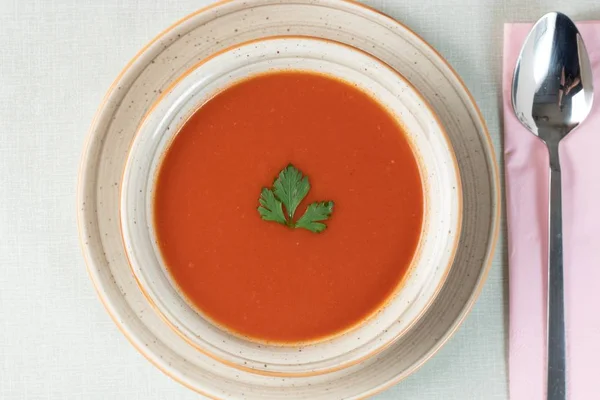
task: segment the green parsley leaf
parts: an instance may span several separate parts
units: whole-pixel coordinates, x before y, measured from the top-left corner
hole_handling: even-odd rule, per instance
[[[332,201],[325,201],[323,202],[315,202],[310,204],[302,217],[295,223],[295,227],[309,230],[316,233],[319,233],[326,229],[326,224],[317,221],[323,221],[329,218],[333,212],[334,202]]]
[[[286,224],[286,219],[283,211],[282,204],[275,196],[272,190],[267,188],[262,188],[261,195],[259,200],[260,206],[258,207],[258,211],[262,218],[264,220],[277,222],[282,224]]]
[[[292,165],[290,164],[281,171],[275,180],[272,189],[267,188],[263,188],[260,194],[258,211],[263,220],[276,222],[291,228],[303,228],[315,233],[321,233],[327,226],[321,222],[327,220],[331,215],[333,211],[334,201],[329,201],[315,202],[309,205],[304,214],[297,222],[294,222],[294,215],[298,206],[306,196],[310,189],[308,178]]]
[[[273,185],[273,190],[276,197],[281,200],[287,212],[287,217],[291,220],[295,213],[297,207],[307,194],[310,189],[310,185],[307,178],[297,169],[293,165],[289,164],[286,168],[282,170]]]

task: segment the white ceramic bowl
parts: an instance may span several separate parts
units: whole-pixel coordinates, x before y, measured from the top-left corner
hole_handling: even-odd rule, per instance
[[[247,43],[228,49],[200,62],[178,78],[150,109],[136,135],[127,160],[121,191],[121,221],[123,238],[131,267],[140,287],[154,308],[174,330],[197,349],[228,365],[263,374],[287,376],[316,374],[338,369],[361,361],[388,346],[418,320],[441,289],[452,263],[460,234],[462,205],[458,168],[449,140],[434,114],[419,93],[397,72],[370,55],[349,46],[326,40],[304,37],[275,37]],[[418,160],[424,185],[425,215],[420,244],[408,273],[397,291],[384,307],[358,327],[326,340],[298,347],[263,344],[237,337],[215,326],[187,302],[170,278],[156,243],[153,221],[153,192],[158,166],[169,144],[189,116],[216,93],[237,82],[253,75],[282,70],[305,70],[331,75],[357,86],[375,98],[393,114],[405,129]]]

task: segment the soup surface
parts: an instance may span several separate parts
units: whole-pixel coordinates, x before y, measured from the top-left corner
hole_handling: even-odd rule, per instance
[[[380,308],[398,287],[410,264],[419,241],[423,216],[423,190],[416,159],[401,128],[387,111],[369,96],[353,86],[330,77],[299,71],[273,73],[249,78],[222,91],[196,111],[184,125],[168,149],[160,166],[155,188],[154,215],[159,247],[171,276],[190,303],[204,315],[227,330],[256,340],[283,343],[309,342],[339,333],[362,321]],[[262,187],[270,187],[280,171],[291,163],[310,179],[311,189],[295,213],[301,216],[310,202],[331,200],[336,203],[323,233],[291,228],[261,218],[257,210]]]

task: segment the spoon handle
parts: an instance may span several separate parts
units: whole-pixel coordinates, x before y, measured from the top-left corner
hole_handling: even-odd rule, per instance
[[[561,170],[559,158],[558,143],[555,144],[548,144],[550,162],[549,215],[549,249],[548,268],[547,341],[548,351],[547,358],[548,362],[547,379],[547,400],[566,400],[566,357],[565,334],[564,288],[563,261],[562,226]]]

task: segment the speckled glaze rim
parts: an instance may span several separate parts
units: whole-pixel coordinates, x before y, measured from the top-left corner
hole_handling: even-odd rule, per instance
[[[130,156],[133,143],[140,134],[140,129],[148,117],[159,104],[171,91],[178,84],[198,68],[219,55],[247,45],[275,39],[301,39],[335,44],[361,54],[379,64],[410,89],[419,100],[424,108],[430,113],[448,149],[456,182],[457,208],[457,224],[453,227],[455,236],[451,246],[451,251],[441,277],[432,294],[420,312],[396,335],[390,338],[368,353],[356,359],[341,363],[329,368],[324,368],[309,372],[285,372],[271,371],[252,368],[231,362],[204,348],[193,341],[176,326],[172,322],[161,310],[154,301],[144,285],[138,279],[128,251],[125,252],[129,267],[141,292],[151,307],[171,329],[190,345],[207,356],[222,363],[244,371],[267,376],[284,377],[313,376],[337,371],[357,364],[369,358],[378,354],[390,346],[413,327],[423,316],[434,302],[446,281],[454,262],[460,241],[462,228],[463,204],[462,183],[457,158],[445,128],[429,103],[413,84],[398,71],[383,61],[367,52],[344,43],[329,39],[309,36],[293,35],[280,35],[270,36],[244,42],[225,48],[194,64],[174,79],[152,103],[134,135],[127,158]],[[415,266],[415,260],[422,249],[422,236],[407,272],[402,278],[394,290],[381,306],[359,322],[343,331],[316,341],[298,344],[302,346],[307,346],[329,340],[345,334],[370,320],[393,299],[402,288]],[[125,242],[122,222],[120,226],[121,237],[124,247],[128,247]],[[408,140],[417,159],[419,152],[415,149],[416,145]],[[419,161],[420,174],[423,174],[421,161]],[[123,189],[121,185],[119,197],[123,197]],[[122,218],[122,208],[119,212]],[[421,235],[425,228],[423,225]],[[396,121],[402,125],[402,121]],[[429,213],[426,208],[425,214]]]
[[[434,355],[454,334],[469,313],[480,294],[490,270],[494,251],[498,242],[500,223],[500,180],[499,169],[495,152],[490,135],[482,115],[471,94],[460,77],[452,67],[436,50],[413,31],[393,18],[373,8],[352,0],[340,0],[341,3],[347,3],[362,9],[366,12],[375,13],[383,17],[389,22],[400,27],[417,42],[431,51],[446,67],[469,101],[477,118],[472,120],[478,125],[482,138],[487,145],[489,163],[492,194],[490,198],[494,205],[492,208],[495,212],[491,216],[490,240],[487,244],[482,268],[473,291],[468,297],[458,315],[444,335],[416,362],[407,370],[395,378],[389,380],[385,383],[361,394],[356,398],[366,398],[376,394],[396,384],[417,370]],[[83,210],[78,210],[77,217],[80,243],[90,278],[101,302],[119,329],[139,352],[160,370],[182,385],[203,395],[212,398],[217,398],[193,386],[170,372],[170,369],[156,362],[152,353],[145,350],[134,338],[129,335],[127,328],[123,326],[103,297],[92,269],[93,261],[87,251],[84,242],[89,232]],[[82,188],[87,184],[82,180],[85,164],[91,144],[93,130],[102,111],[118,84],[137,60],[154,44],[171,31],[188,20],[206,11],[236,0],[222,0],[197,11],[183,18],[162,32],[139,51],[127,64],[110,86],[92,122],[90,132],[87,136],[80,165],[77,189],[77,195],[78,205],[84,201]]]

